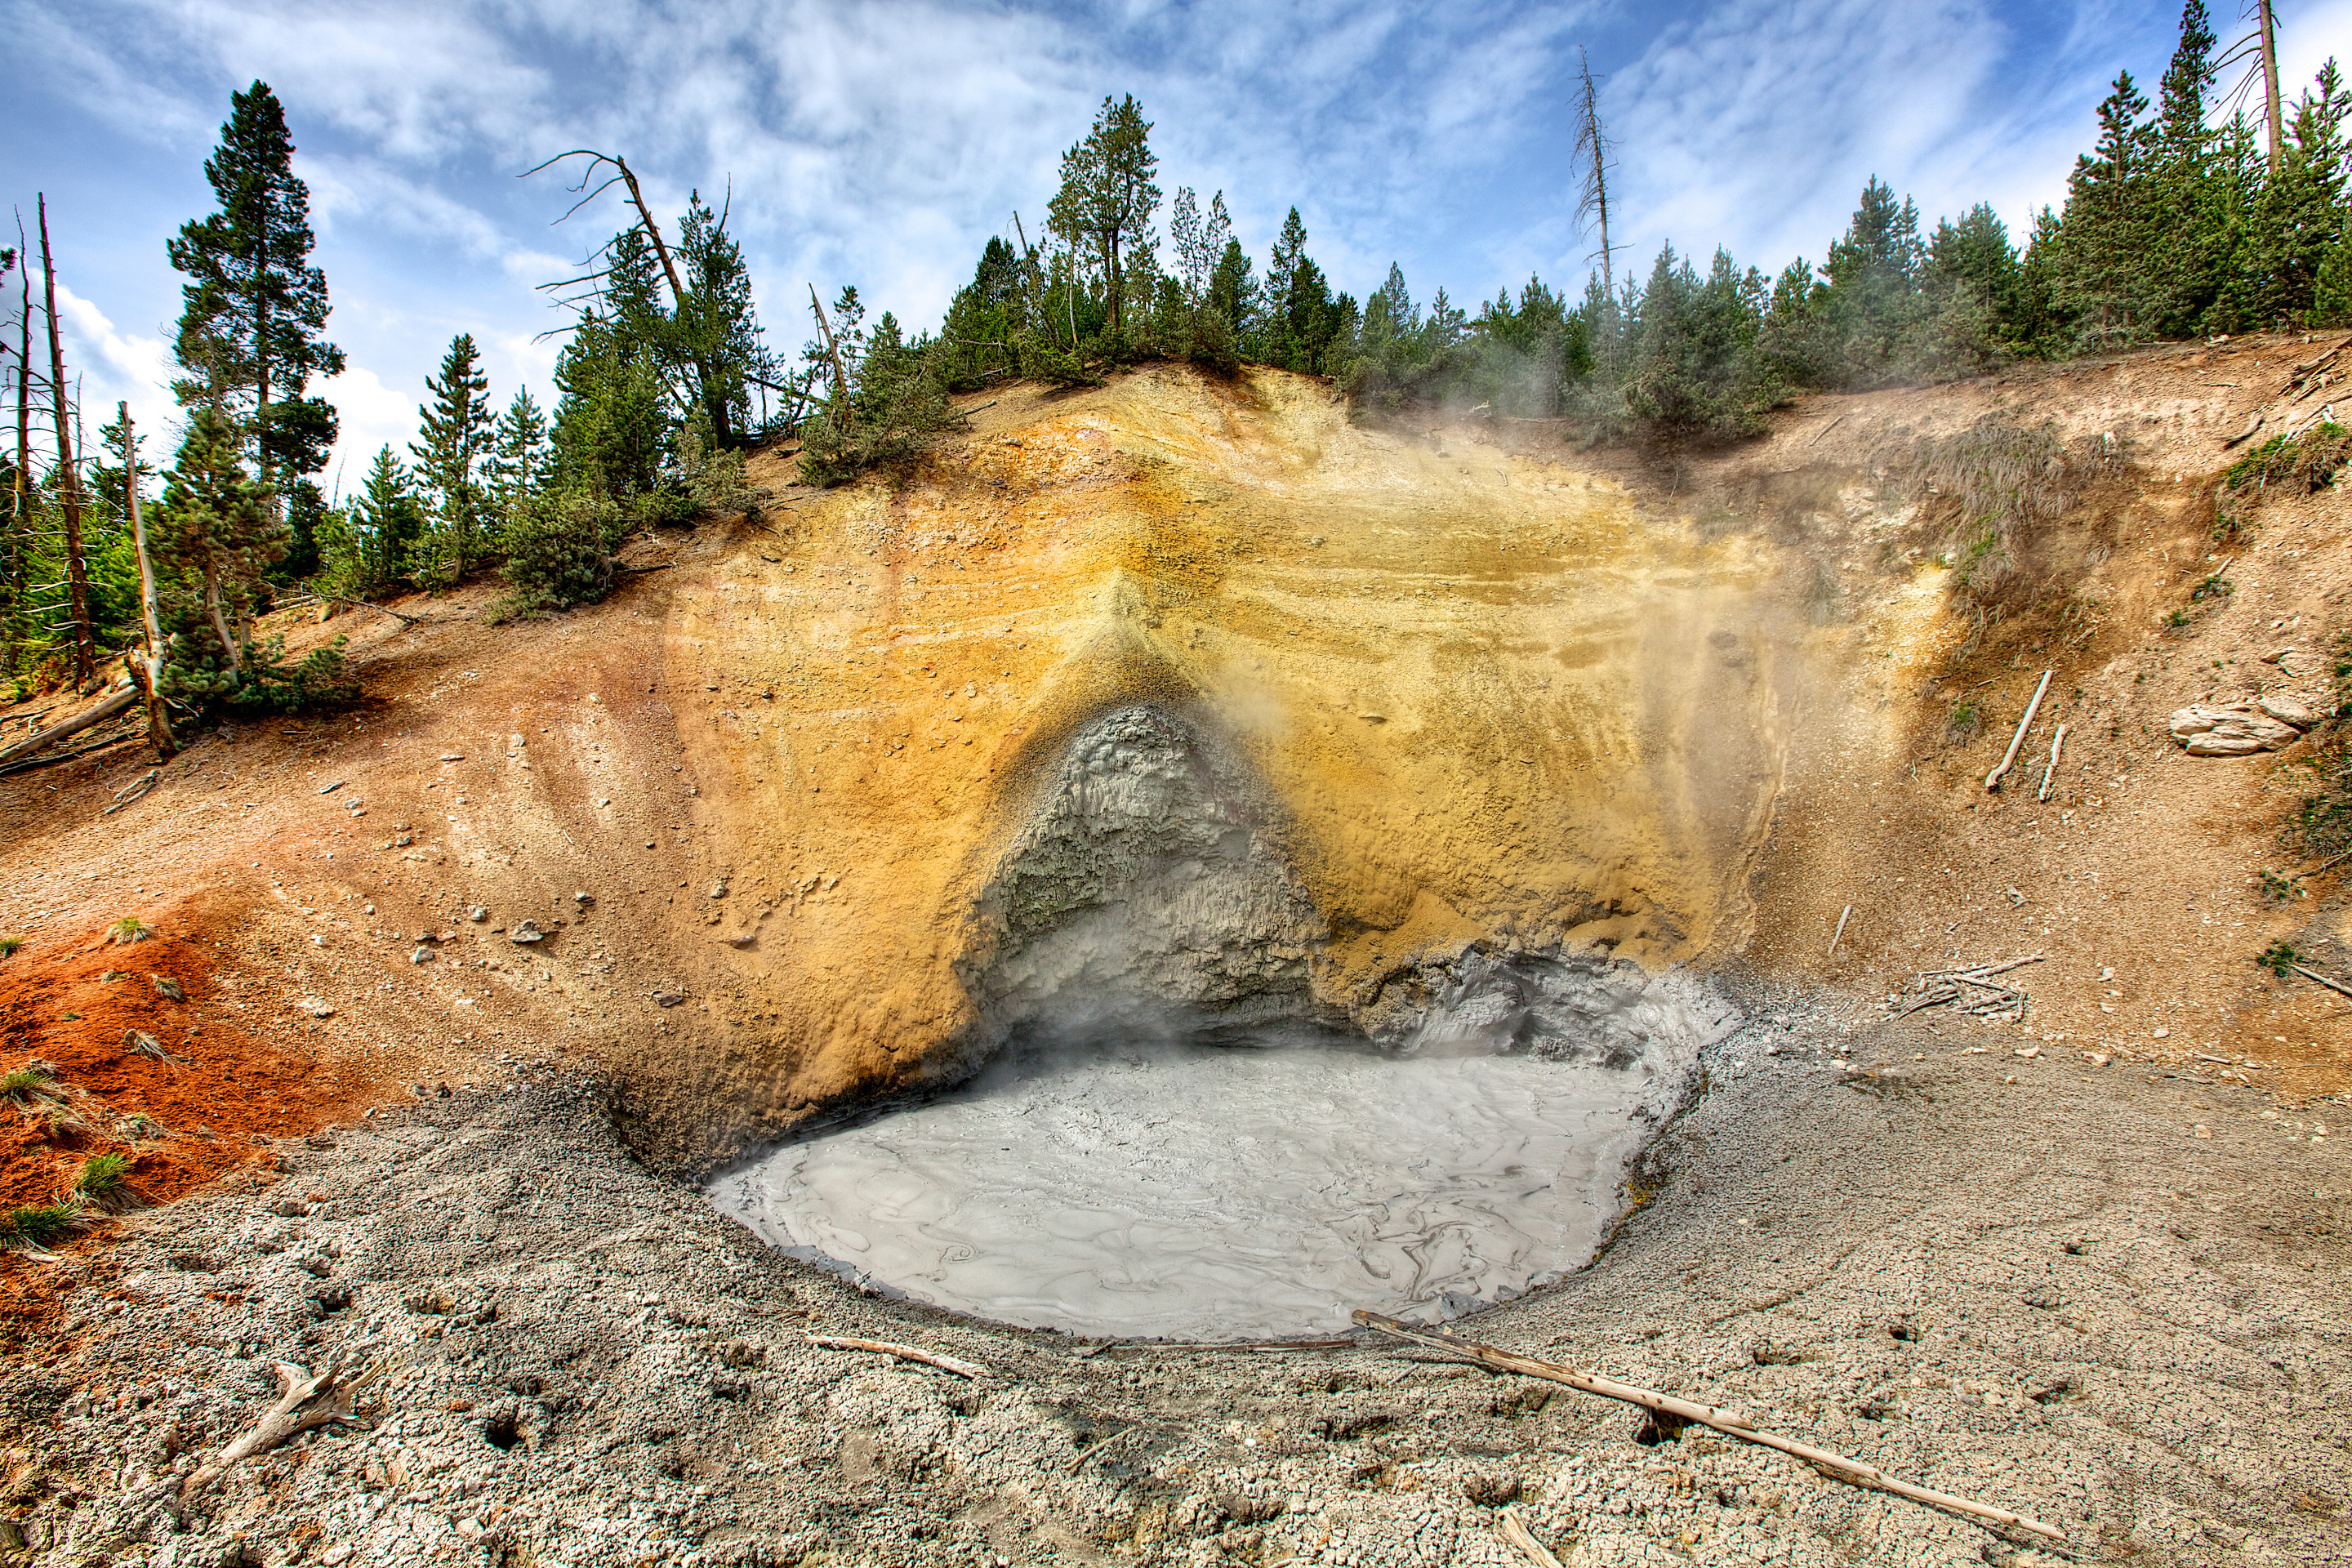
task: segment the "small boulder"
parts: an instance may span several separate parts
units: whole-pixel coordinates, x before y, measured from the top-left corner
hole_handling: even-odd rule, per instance
[[[520,945],[527,945],[539,942],[544,939],[545,933],[530,921],[525,920],[515,924],[509,933],[510,942]]]
[[[2250,701],[2223,706],[2195,704],[2174,711],[2169,721],[2170,732],[2190,756],[2242,756],[2265,750],[2276,750],[2294,741],[2300,732],[2296,727],[2267,713]]]
[[[2322,716],[2299,700],[2282,694],[2259,697],[2255,705],[2265,714],[2299,731],[2307,730],[2318,723]]]
[[[488,921],[490,913],[486,907],[478,904],[469,908],[467,918],[470,922],[478,924]]]
[[[663,988],[651,993],[651,999],[658,1007],[668,1008],[682,1005],[686,998],[682,991],[672,988]]]

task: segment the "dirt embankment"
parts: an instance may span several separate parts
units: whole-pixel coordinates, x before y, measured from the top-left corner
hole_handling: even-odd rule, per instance
[[[37,1197],[135,1114],[157,1125],[126,1142],[163,1196],[245,1157],[246,1142],[540,1060],[580,1059],[617,1074],[623,1125],[659,1161],[705,1161],[838,1100],[960,1069],[1003,939],[1002,860],[1053,788],[1071,737],[1125,702],[1171,714],[1252,775],[1255,847],[1309,896],[1328,933],[1301,954],[1318,1014],[1368,1027],[1422,1003],[1458,954],[1594,942],[1643,962],[1734,966],[1885,997],[1925,966],[2040,952],[2021,1043],[2172,1068],[2203,1055],[2289,1097],[2342,1089],[2352,1049],[2340,998],[2251,963],[2273,940],[2337,957],[2334,872],[2268,902],[2262,873],[2294,873],[2278,834],[2304,788],[2295,752],[2190,760],[2164,733],[2171,708],[2214,695],[2327,684],[2278,648],[2324,659],[2347,618],[2342,491],[2243,504],[2243,539],[2210,537],[2218,471],[2303,344],[2265,339],[1926,389],[1803,401],[1761,442],[1658,469],[1527,426],[1360,427],[1313,382],[1263,373],[1230,387],[1158,369],[1080,395],[1011,391],[910,479],[815,493],[766,456],[767,515],[638,541],[613,599],[541,625],[488,625],[490,587],[286,626],[294,646],[344,634],[368,698],[350,710],[204,736],[121,812],[101,810],[148,766],[129,745],[0,782],[0,929],[28,939],[1,967],[16,1055],[55,1061],[67,1093],[104,1102],[83,1133],[17,1127],[12,1192]],[[1957,593],[1954,521],[1915,481],[1920,447],[1990,422],[2116,453],[2063,510],[2015,541],[2015,584],[1980,622]],[[2042,668],[2057,672],[2010,788],[1982,788]],[[139,1025],[120,999],[154,996],[144,952],[173,952],[191,998]],[[141,916],[163,945],[100,952],[108,926]],[[2070,726],[2048,803],[2033,797],[2053,724]],[[140,1026],[178,1059],[121,1056]],[[2191,597],[2227,550],[2227,596]]]

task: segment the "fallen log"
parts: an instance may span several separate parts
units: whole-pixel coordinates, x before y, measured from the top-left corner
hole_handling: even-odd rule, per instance
[[[0,765],[54,743],[125,711],[138,701],[140,695],[135,688],[126,688],[75,717],[42,731],[28,739],[0,752]]]
[[[2003,760],[1987,777],[1985,784],[1989,792],[1997,791],[2000,780],[2013,763],[2050,684],[2054,670],[2045,669],[2011,741]]]
[[[2063,1544],[2068,1538],[2054,1527],[2011,1510],[1903,1481],[1869,1464],[1754,1427],[1741,1412],[1686,1400],[1585,1373],[1561,1364],[1539,1361],[1443,1333],[1423,1333],[1391,1318],[1358,1309],[1351,1315],[1356,1323],[1417,1343],[1450,1350],[1493,1369],[1547,1380],[1639,1405],[1787,1453],[1832,1477],[2007,1527],[2017,1528]]]
[[[808,1344],[819,1349],[869,1352],[929,1365],[970,1379],[984,1375],[987,1369],[976,1363],[919,1347],[858,1338],[806,1334]]]

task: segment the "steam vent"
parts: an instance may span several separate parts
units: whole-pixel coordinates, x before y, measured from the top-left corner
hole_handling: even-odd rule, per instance
[[[1550,955],[1609,955],[1655,973],[1743,931],[1745,875],[1764,835],[1780,766],[1782,668],[1753,543],[1711,543],[1646,521],[1622,490],[1555,464],[1362,432],[1319,386],[1275,375],[1228,387],[1173,370],[1138,374],[1102,392],[1057,397],[1022,388],[980,417],[965,459],[906,488],[800,494],[716,571],[676,585],[664,679],[715,705],[704,722],[682,725],[697,831],[720,838],[719,860],[774,866],[772,905],[733,896],[709,913],[728,982],[772,1005],[755,1025],[675,1042],[723,1141],[741,1144],[846,1103],[958,1081],[1025,1027],[1066,1027],[1088,1011],[1139,1007],[1185,1031],[1312,1027],[1396,1047],[1432,1027],[1451,994]],[[1502,1027],[1540,1035],[1539,1001]]]

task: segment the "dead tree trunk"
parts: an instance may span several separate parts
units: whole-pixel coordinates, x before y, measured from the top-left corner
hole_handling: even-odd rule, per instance
[[[1598,117],[1596,89],[1584,52],[1580,48],[1580,79],[1577,151],[1587,163],[1579,217],[1597,217],[1604,294],[1613,299],[1613,275],[1609,232],[1609,214],[1605,170],[1608,143]]]
[[[838,346],[816,291],[811,283],[810,289],[813,308],[835,374],[833,401],[845,404],[850,389]]]
[[[2276,25],[2271,0],[2256,0],[2265,98],[2265,116],[2268,132],[2268,174],[2274,180],[2278,174],[2283,153],[2280,94],[2275,42]]]
[[[16,464],[11,496],[11,525],[5,564],[6,600],[0,611],[0,664],[11,677],[18,670],[15,626],[22,613],[26,584],[26,546],[31,526],[30,452],[29,445],[31,368],[29,356],[31,304],[29,264],[19,216],[20,324],[17,361]]]
[[[47,223],[45,194],[37,197],[45,286],[45,307],[51,366],[51,389],[60,479],[60,504],[64,526],[67,574],[74,637],[74,668],[77,685],[87,685],[95,674],[94,630],[90,619],[88,585],[81,535],[81,495],[72,444],[60,339],[55,306],[54,268]]]
[[[163,669],[163,646],[155,579],[141,505],[136,436],[126,401],[118,404],[124,462],[126,506],[132,529],[141,577],[142,616],[146,647],[143,677],[139,682],[144,697],[150,740],[163,760],[169,761],[177,752],[161,688]]]

